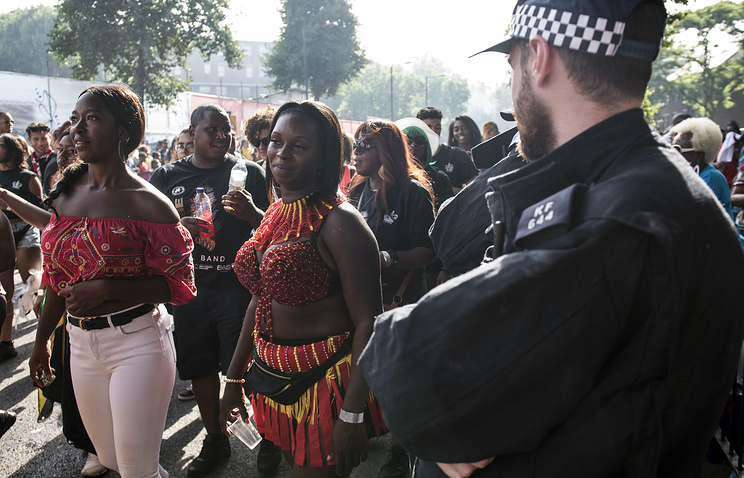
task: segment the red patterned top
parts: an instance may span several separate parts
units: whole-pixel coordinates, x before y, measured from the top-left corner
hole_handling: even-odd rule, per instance
[[[134,279],[162,275],[168,283],[171,293],[171,303],[178,305],[187,304],[196,294],[193,265],[191,254],[193,243],[189,232],[179,223],[155,223],[146,221],[118,218],[61,217],[53,214],[51,220],[43,231],[41,240],[43,257],[43,270],[42,283],[51,286],[57,293],[67,286],[84,281],[104,278],[123,279]]]

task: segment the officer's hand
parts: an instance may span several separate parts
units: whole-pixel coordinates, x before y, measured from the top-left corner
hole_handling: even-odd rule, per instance
[[[462,463],[458,464],[442,463],[436,463],[449,478],[466,478],[472,475],[476,470],[485,468],[487,466],[494,460],[494,457],[473,463]]]

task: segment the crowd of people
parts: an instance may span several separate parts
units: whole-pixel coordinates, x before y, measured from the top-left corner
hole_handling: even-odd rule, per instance
[[[29,123],[25,138],[14,134],[12,113],[0,112],[1,283],[8,303],[0,333],[0,361],[18,356],[12,342],[15,268],[25,285],[41,283],[34,311],[40,320],[29,364],[31,379],[44,392],[56,376],[63,376],[63,399],[80,412],[76,428],[86,439],[70,441],[90,454],[81,474],[94,477],[114,469],[124,478],[170,476],[159,464],[160,444],[176,372],[192,384],[178,398],[196,400],[206,434],[200,454],[188,465],[188,477],[205,477],[231,456],[228,425],[236,419],[253,420],[262,437],[255,466],[270,475],[285,458],[296,478],[347,476],[367,455],[368,439],[391,433],[392,446],[379,478],[497,476],[614,476],[697,476],[736,373],[744,330],[733,296],[743,285],[744,157],[740,127],[733,121],[724,131],[710,119],[678,115],[663,136],[645,123],[641,105],[667,16],[662,1],[518,0],[507,39],[486,50],[510,55],[513,110],[502,115],[518,126],[501,134],[493,121],[480,128],[468,114],[452,118],[446,143],[441,141],[443,112],[426,104],[411,119],[366,121],[346,134],[333,110],[318,101],[292,102],[258,111],[236,132],[222,106],[204,103],[190,112],[189,127],[153,145],[143,144],[146,117],[140,99],[125,86],[95,86],[82,91],[68,121],[53,131],[43,123]],[[56,338],[63,333],[70,353],[55,362]],[[0,409],[0,435],[13,425],[15,414]]]

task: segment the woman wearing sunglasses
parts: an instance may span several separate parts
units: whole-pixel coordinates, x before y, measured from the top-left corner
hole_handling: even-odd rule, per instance
[[[272,120],[274,116],[275,110],[270,107],[259,110],[251,117],[244,122],[244,134],[256,151],[255,161],[263,165],[267,158],[267,149],[270,141],[269,137]]]
[[[438,146],[439,138],[421,119],[411,117],[398,120],[395,123],[402,131],[408,143],[409,151],[413,157],[424,170],[428,176],[434,196],[435,202],[435,209],[438,210],[442,203],[454,195],[451,182],[447,174],[435,166],[436,162],[433,159],[433,154]]]
[[[367,437],[384,433],[380,409],[370,392],[357,365],[357,360],[372,333],[374,317],[382,311],[378,253],[373,235],[357,212],[339,193],[342,158],[342,133],[336,116],[328,106],[314,102],[288,102],[278,109],[272,123],[267,164],[267,189],[272,197],[276,187],[282,196],[270,206],[254,236],[237,253],[234,269],[240,281],[253,295],[225,381],[226,385],[220,408],[220,422],[224,432],[231,411],[238,407],[243,418],[248,419],[242,382],[245,374],[246,387],[253,392],[253,407],[258,431],[282,448],[296,478],[346,475],[367,456]],[[266,384],[282,374],[292,374],[304,383],[293,382],[287,390],[272,391]]]
[[[434,219],[432,195],[427,175],[410,154],[406,138],[395,124],[386,121],[376,120],[363,123],[355,133],[354,151],[357,174],[351,182],[349,196],[351,202],[360,212],[374,233],[380,249],[380,261],[382,269],[383,301],[387,308],[417,301],[426,291],[423,274],[423,267],[436,259],[433,247],[428,237],[428,231]]]
[[[454,196],[451,182],[447,174],[436,167],[432,152],[438,147],[439,138],[423,121],[417,118],[403,118],[395,123],[402,131],[408,142],[409,150],[412,156],[425,171],[429,179],[434,196],[435,211],[448,199]],[[425,280],[429,290],[450,279],[453,275],[444,266],[441,260],[437,258],[435,262],[428,264],[425,268]]]
[[[425,294],[427,289],[424,277],[424,267],[435,260],[435,253],[427,233],[434,220],[433,200],[428,177],[409,152],[407,139],[395,124],[387,121],[376,120],[363,123],[355,133],[354,150],[357,172],[350,185],[349,200],[359,211],[375,235],[379,246],[384,309],[389,310],[399,305],[415,302]],[[387,461],[379,473],[381,477],[392,478],[409,476],[409,459],[405,450],[393,439],[393,445]]]

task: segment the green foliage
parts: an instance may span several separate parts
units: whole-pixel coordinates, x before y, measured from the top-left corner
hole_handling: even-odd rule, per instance
[[[667,31],[667,43],[654,66],[654,74],[649,85],[653,92],[651,99],[657,102],[679,96],[686,105],[702,116],[713,117],[719,106],[732,107],[730,99],[733,92],[744,90],[741,80],[744,70],[744,59],[740,53],[720,65],[713,67],[713,49],[717,46],[711,43],[720,32],[725,32],[741,46],[744,39],[744,4],[722,1],[713,5],[691,12],[684,12],[671,18]],[[689,37],[695,38],[691,44]]]
[[[52,27],[55,17],[52,7],[39,6],[25,9],[18,9],[0,16],[0,70],[29,74],[56,76],[69,76],[69,69],[60,65],[52,58],[47,56],[49,38],[48,34]]]
[[[280,37],[269,54],[265,56],[264,63],[267,74],[275,79],[273,83],[274,87],[280,90],[288,90],[294,85],[305,85],[305,59],[307,70],[307,87],[313,98],[317,100],[322,97],[335,95],[340,85],[355,77],[367,62],[356,36],[357,19],[351,12],[349,3],[345,0],[283,0],[281,12],[284,25]],[[305,55],[303,55],[303,31],[304,35]]]
[[[655,126],[656,124],[655,119],[659,111],[663,105],[662,103],[656,103],[651,100],[651,95],[653,95],[653,89],[647,89],[646,93],[643,100],[642,107],[646,121],[651,125]]]
[[[393,119],[414,116],[423,107],[429,105],[434,106],[441,110],[445,118],[452,118],[466,111],[470,93],[466,80],[458,76],[446,74],[440,62],[430,62],[416,65],[411,73],[404,73],[401,67],[392,67],[393,85],[392,99]],[[369,117],[391,118],[391,67],[372,63],[363,69],[359,77],[342,86],[338,92],[342,100],[337,110],[340,117],[360,121],[365,120]]]
[[[198,48],[206,58],[219,51],[223,52],[226,60],[231,67],[240,67],[242,53],[225,22],[225,14],[228,4],[225,0],[64,0],[57,8],[57,20],[51,33],[51,48],[57,59],[68,59],[74,78],[92,80],[99,74],[99,65],[103,65],[107,79],[132,85],[139,96],[153,104],[170,105],[179,92],[187,90],[189,81],[172,77],[172,69],[177,66],[184,68],[191,51]]]

